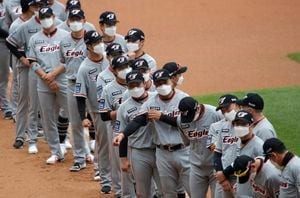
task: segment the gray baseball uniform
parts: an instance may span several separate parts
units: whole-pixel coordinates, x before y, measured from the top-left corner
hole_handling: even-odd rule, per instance
[[[61,152],[57,124],[57,120],[58,114],[57,109],[60,108],[67,112],[67,80],[64,73],[59,75],[55,79],[59,87],[59,91],[53,92],[44,81],[40,78],[38,78],[37,83],[37,88],[39,100],[41,107],[42,114],[45,121],[43,124],[45,130],[44,131],[48,144],[51,150],[52,155],[57,155],[61,159],[64,157],[62,151]],[[56,31],[52,36],[45,35],[43,31],[40,31],[31,37],[29,43],[29,49],[28,58],[31,59],[36,60],[42,70],[47,73],[51,72],[54,69],[59,66],[62,65],[61,60],[60,46],[59,44],[62,39],[65,38],[68,33],[65,31],[60,29],[56,29]]]
[[[181,177],[184,188],[190,195],[189,180],[190,169],[189,154],[189,147],[186,147],[187,143],[187,140],[181,132],[178,127],[174,127],[163,122],[159,121],[153,121],[154,128],[154,132],[153,141],[157,145],[156,154],[156,159],[160,159],[156,161],[158,169],[162,187],[163,197],[176,197],[177,193],[176,189],[177,189],[179,179]],[[151,109],[155,109],[163,113],[173,117],[177,117],[180,113],[178,109],[178,105],[181,99],[189,95],[181,91],[176,89],[174,95],[171,100],[165,101],[161,100],[157,94],[149,99],[142,105],[140,113],[142,114],[147,112]],[[164,149],[169,146],[176,146],[181,148],[171,151]]]
[[[258,122],[253,129],[253,133],[264,141],[265,141],[270,138],[277,137],[275,130],[273,126],[269,121],[267,118],[264,118]]]
[[[130,160],[134,177],[136,184],[136,192],[138,197],[152,197],[153,193],[150,187],[152,184],[152,177],[158,187],[158,191],[161,192],[160,186],[160,182],[158,172],[156,165],[155,150],[155,146],[152,140],[152,126],[153,125],[149,124],[140,128],[133,134],[128,137],[128,145],[130,149]],[[154,93],[148,92],[148,98],[142,101],[137,101],[130,97],[125,102],[121,104],[118,110],[116,123],[114,127],[115,132],[122,132],[129,123],[129,122],[133,120],[140,110],[142,104],[154,95]]]
[[[66,69],[65,73],[68,80],[68,104],[69,118],[71,123],[72,133],[73,148],[74,162],[83,163],[85,160],[86,155],[90,153],[89,147],[88,147],[81,122],[80,116],[77,107],[77,101],[73,94],[74,94],[77,73],[80,65],[86,56],[86,46],[84,42],[83,38],[79,40],[73,39],[70,32],[60,43],[60,49],[62,61],[65,65],[65,69]]]
[[[260,158],[262,161],[262,166],[260,170],[256,175],[254,179],[250,179],[251,186],[254,193],[253,197],[258,198],[264,198],[268,197],[273,198],[278,197],[280,186],[281,181],[280,172],[269,160],[265,163],[263,163],[264,159],[265,158],[259,157],[255,159]]]
[[[27,71],[24,69],[20,75],[22,75],[20,82],[22,85],[28,82],[28,86],[24,86],[22,87],[24,94],[28,93],[29,99],[29,109],[28,132],[30,140],[32,143],[36,142],[38,130],[37,127],[38,115],[38,111],[39,103],[37,89],[37,75],[31,70]],[[25,22],[11,34],[7,39],[8,42],[20,49],[24,48],[25,52],[28,53],[29,43],[30,38],[35,34],[42,28],[37,18],[34,15],[32,18]],[[22,123],[26,123],[27,121],[25,116],[23,117],[19,117],[19,121]],[[56,19],[54,24],[58,25],[62,21]],[[20,137],[17,136],[16,140],[24,140],[24,136]],[[25,115],[28,111],[24,108],[21,114]],[[20,131],[20,134],[22,134],[26,131]],[[28,80],[26,80],[26,75],[28,75]],[[18,129],[20,130],[24,130],[24,125],[23,128]],[[18,91],[21,92],[23,91]]]
[[[102,120],[98,110],[97,93],[97,89],[96,85],[97,77],[100,71],[104,70],[104,68],[108,67],[109,63],[105,56],[101,62],[95,62],[91,60],[87,57],[81,64],[78,71],[76,79],[76,83],[75,87],[74,96],[81,97],[85,97],[87,100],[88,108],[90,112],[95,126],[96,132],[98,138],[97,142],[99,146],[97,147],[98,151],[97,150],[98,156],[98,163],[102,185],[104,186],[106,185],[110,186],[111,184],[110,166],[109,159],[110,158],[109,153],[108,147],[109,147],[108,143],[108,139],[106,131],[102,129],[105,128],[105,124]]]
[[[121,45],[123,51],[126,52],[128,51],[127,48],[126,42],[124,38],[125,37],[119,34],[116,34],[114,40],[113,40],[110,42],[104,42],[105,48],[105,50],[107,46],[113,43],[117,43]]]
[[[148,54],[146,53],[145,52],[142,56],[135,58],[138,59],[142,58],[146,60],[148,64],[151,71],[151,73],[152,73],[157,70],[157,64],[154,58]]]
[[[96,30],[95,26],[91,23],[87,22],[85,22],[83,26],[83,29],[87,31],[86,32],[90,31],[91,30]],[[65,21],[61,23],[58,27],[58,28],[63,29],[69,32],[71,32],[71,30],[69,26],[67,25],[67,21]]]
[[[5,18],[5,22],[7,23],[8,27],[22,14],[22,10],[20,4],[20,0],[4,0],[5,7],[6,11]]]
[[[190,123],[181,123],[179,115],[177,121],[178,125],[183,132],[190,141],[190,157],[191,167],[189,185],[190,183],[191,196],[192,198],[201,197],[206,197],[209,185],[210,186],[212,197],[214,197],[215,186],[216,182],[214,174],[213,161],[213,152],[206,148],[206,146],[208,135],[208,130],[211,124],[221,120],[216,110],[216,108],[210,105],[203,105],[202,108],[203,113],[200,119],[197,120]]]
[[[107,68],[103,70],[103,71],[99,73],[97,80],[97,101],[99,102],[101,98],[102,92],[105,86],[111,82],[115,80],[115,78],[114,74],[110,71],[110,67],[107,67]]]
[[[65,21],[67,19],[67,15],[65,11],[65,7],[64,4],[63,4],[57,0],[54,0],[54,1],[53,5],[50,6],[52,9],[55,16],[59,19],[63,21]]]
[[[282,180],[282,184],[281,182],[280,189],[279,198],[300,198],[300,159],[298,156],[294,156],[283,169],[281,174]]]
[[[209,131],[208,133],[207,144],[207,148],[211,146],[212,144],[216,145],[217,140],[218,142],[219,135],[221,131],[221,129],[222,123],[226,120],[224,119],[221,120],[210,125]]]

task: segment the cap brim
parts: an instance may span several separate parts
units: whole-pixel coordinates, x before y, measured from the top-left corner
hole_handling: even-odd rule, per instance
[[[69,19],[73,17],[76,18],[74,17],[81,19],[85,19],[85,17],[84,16],[74,15],[69,15],[68,17]]]
[[[250,123],[247,119],[241,118],[236,118],[238,119],[234,119],[232,122],[232,124],[235,124],[235,122],[241,121],[247,124],[251,124]]]
[[[101,22],[110,26],[116,25],[116,23],[120,22],[118,20],[112,21],[114,20],[110,20],[110,21]]]
[[[196,112],[197,111],[193,111],[189,113],[187,114],[189,115],[183,116],[181,114],[181,122],[184,123],[188,123],[192,122],[195,116]]]
[[[156,82],[162,80],[169,80],[171,78],[167,77],[160,77],[162,78],[155,79],[154,82]]]
[[[238,105],[245,106],[246,104],[242,98],[241,100],[237,100],[236,102]]]
[[[228,103],[226,104],[220,105],[216,108],[216,112],[217,111],[225,107],[227,107],[232,103]]]
[[[185,66],[182,67],[175,73],[180,74],[185,73],[187,71],[187,67]]]
[[[134,79],[136,80],[131,80],[128,82],[127,83],[127,84],[136,83],[142,83],[143,81],[139,79]]]
[[[127,34],[124,38],[126,39],[124,40],[135,42],[139,40],[140,40],[140,38],[133,35],[128,36]]]

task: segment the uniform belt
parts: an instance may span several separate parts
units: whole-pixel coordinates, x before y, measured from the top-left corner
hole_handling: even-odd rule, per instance
[[[76,83],[76,79],[68,79],[68,81],[72,83]]]
[[[171,152],[185,148],[185,145],[183,144],[177,144],[175,145],[156,145],[157,148],[169,151],[170,152]]]

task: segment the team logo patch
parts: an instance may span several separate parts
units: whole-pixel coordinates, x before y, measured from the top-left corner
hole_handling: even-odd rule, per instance
[[[112,96],[116,96],[122,94],[122,91],[118,90],[119,91],[112,92]]]
[[[137,110],[137,107],[134,107],[128,110],[127,111],[128,114],[130,114]]]
[[[153,110],[151,109],[155,110],[160,111],[160,107],[154,106],[150,106],[150,110]]]
[[[239,138],[234,136],[224,136],[222,142],[225,144],[234,144],[238,142]]]
[[[181,128],[184,129],[186,129],[190,127],[190,124],[181,124]]]
[[[54,45],[50,46],[52,45],[42,46],[40,46],[40,48],[39,52],[42,53],[54,53],[59,51],[60,50],[60,46],[58,44]]]
[[[120,128],[120,123],[121,125],[120,121],[116,120],[114,124],[113,129],[115,132],[119,132]]]
[[[63,47],[66,48],[71,46],[71,43],[67,43],[63,44]]]
[[[28,32],[29,34],[33,34],[38,32],[38,29],[29,29]]]
[[[42,44],[46,42],[43,40],[37,40],[36,39],[35,44]]]
[[[100,99],[103,89],[103,86],[101,85],[97,87],[97,95]]]
[[[230,130],[228,129],[222,129],[221,132],[224,133],[229,133]]]
[[[106,79],[103,81],[107,84],[113,81],[111,80],[113,79]]]
[[[67,50],[65,54],[66,57],[70,57],[75,58],[84,56],[84,54],[83,50],[76,51],[75,49],[71,50]]]
[[[206,137],[207,137],[208,133],[208,129],[204,129],[199,131],[195,130],[191,130],[185,131],[186,136],[190,139],[200,139]]]
[[[97,68],[95,68],[91,70],[90,69],[88,73],[91,74],[95,73],[96,71],[97,73]]]
[[[105,99],[100,99],[99,104],[99,110],[103,110],[105,107]]]
[[[81,83],[76,83],[75,86],[75,93],[80,93],[81,91]]]

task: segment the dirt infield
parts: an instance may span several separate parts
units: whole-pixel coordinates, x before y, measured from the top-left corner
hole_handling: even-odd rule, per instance
[[[233,0],[225,1],[191,0],[187,1],[173,0],[143,0],[82,0],[83,7],[86,11],[87,19],[97,25],[98,17],[101,12],[107,10],[112,10],[116,12],[120,21],[118,28],[119,32],[123,34],[131,27],[138,27],[145,31],[146,37],[146,43],[145,48],[148,53],[155,57],[160,67],[167,61],[174,60],[189,67],[182,89],[192,95],[258,88],[273,87],[300,84],[300,65],[286,59],[286,53],[299,50],[300,42],[299,35],[300,29],[299,22],[300,14],[299,9],[300,1],[296,0],[285,1],[279,0],[267,0],[263,1],[255,0]],[[66,162],[53,166],[48,166],[44,163],[49,154],[48,145],[43,141],[38,142],[39,153],[35,155],[27,155],[27,145],[21,150],[12,149],[15,133],[15,128],[11,121],[0,120],[0,198],[16,197],[37,198],[68,197],[77,198],[86,197],[91,198],[100,196],[98,183],[91,181],[93,173],[91,165],[80,173],[70,173],[68,169],[72,162],[72,154],[70,150],[66,156]]]

